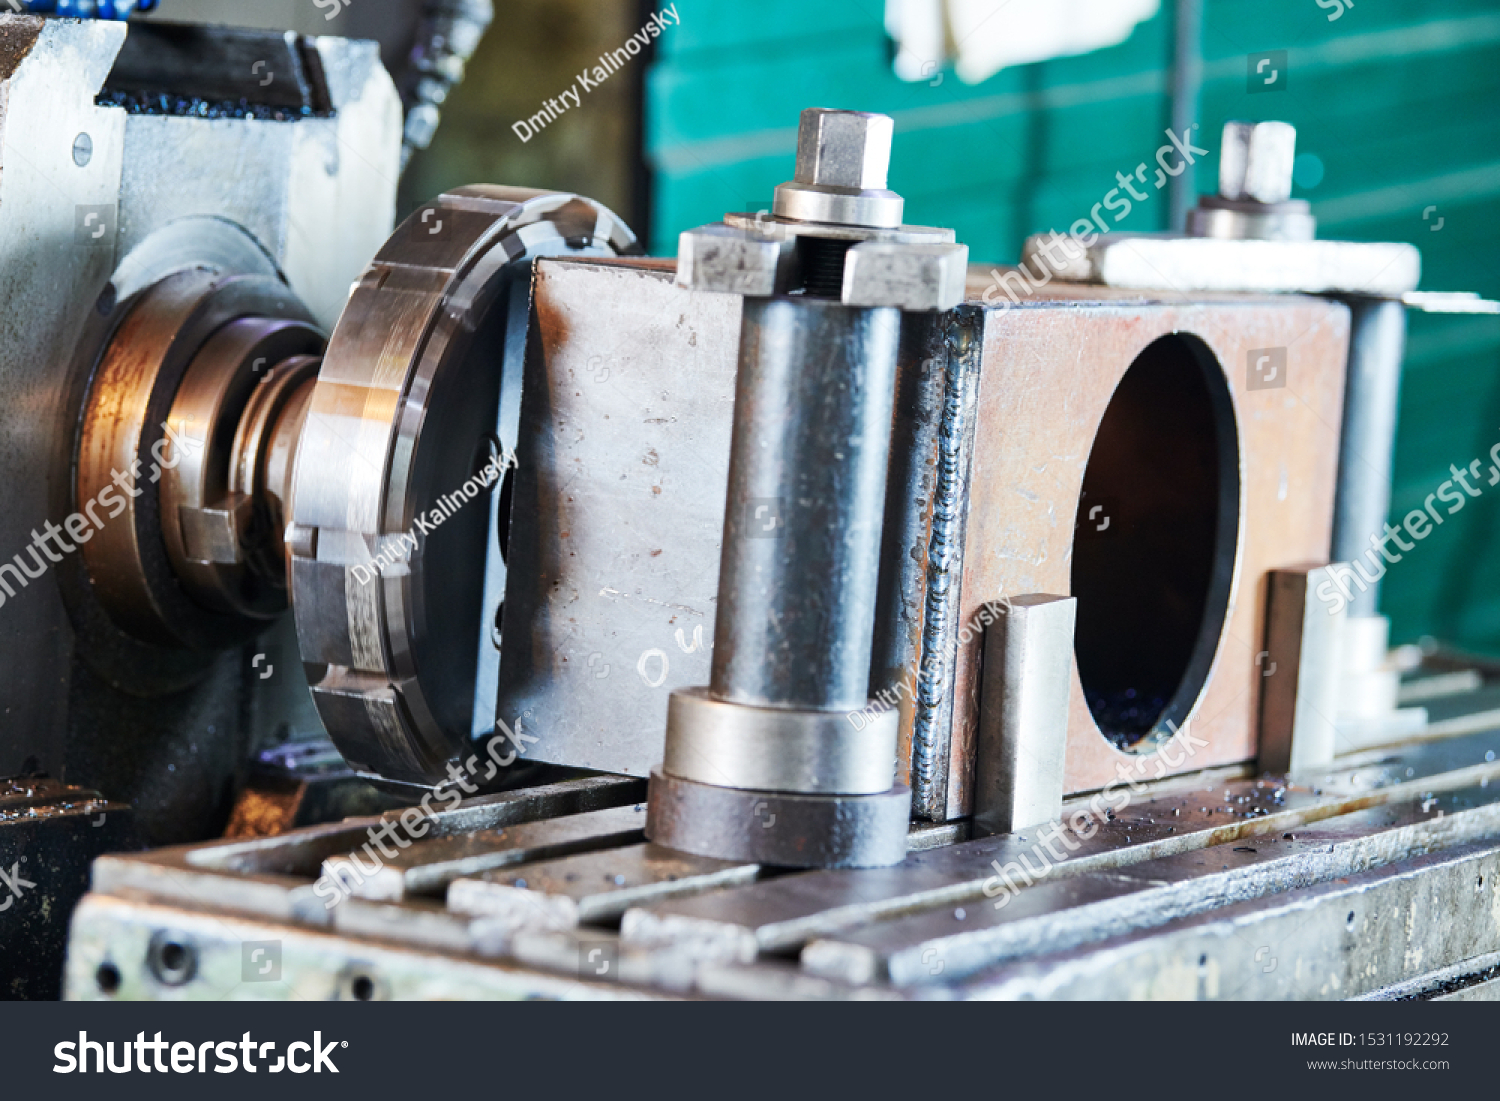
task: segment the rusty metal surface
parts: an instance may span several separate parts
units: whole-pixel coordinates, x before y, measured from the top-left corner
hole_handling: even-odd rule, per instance
[[[961,437],[968,498],[961,587],[946,628],[959,647],[950,687],[936,681],[953,728],[944,761],[970,762],[976,718],[979,631],[964,642],[957,637],[985,603],[1007,594],[1072,591],[1070,568],[1080,491],[1098,425],[1121,378],[1142,350],[1163,335],[1186,332],[1201,340],[1221,366],[1238,434],[1241,512],[1227,616],[1206,684],[1190,711],[1193,736],[1208,745],[1184,760],[1180,748],[1148,763],[1151,776],[1194,770],[1254,757],[1262,578],[1267,569],[1326,556],[1336,471],[1348,314],[1340,304],[1304,299],[1172,301],[1173,296],[1141,296],[1095,288],[1049,288],[1014,308],[984,307],[972,301],[984,292],[971,281],[969,306],[976,316],[981,364],[973,406],[956,411],[969,422]],[[1103,738],[1089,711],[1075,669],[1066,787],[1071,792],[1101,787],[1136,761]],[[1247,390],[1248,352],[1287,347],[1291,381],[1286,387]],[[970,777],[964,767],[932,777],[947,801],[932,796],[923,809],[936,818],[967,813]]]

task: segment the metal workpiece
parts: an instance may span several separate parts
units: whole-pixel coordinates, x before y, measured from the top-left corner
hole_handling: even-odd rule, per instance
[[[911,792],[901,784],[875,795],[813,795],[796,792],[741,789],[689,781],[655,770],[652,778],[645,835],[652,841],[680,851],[721,859],[784,867],[839,868],[881,867],[900,863],[906,856]]]
[[[985,649],[975,759],[973,826],[975,836],[1010,833],[1059,818],[1062,812],[1077,599],[1045,594],[1028,594],[986,605]]]
[[[888,115],[810,107],[802,112],[799,127],[794,179],[776,187],[772,210],[775,215],[793,220],[888,228],[900,226],[905,201],[886,187],[894,124]]]
[[[1286,241],[1312,241],[1316,234],[1316,224],[1307,201],[1291,199],[1296,133],[1292,125],[1282,122],[1252,122],[1232,121],[1225,123],[1220,154],[1219,195],[1201,197],[1197,208],[1188,212],[1186,229],[1189,236]]]
[[[796,178],[777,189],[773,217],[738,218],[683,235],[677,282],[697,290],[736,290],[744,295],[712,671],[706,692],[673,694],[663,769],[653,774],[648,836],[658,843],[701,855],[800,866],[868,866],[898,862],[905,853],[910,790],[895,782],[899,713],[869,700],[875,642],[902,310],[925,312],[952,308],[962,298],[967,251],[946,231],[900,226],[901,199],[885,190],[892,122],[886,116],[814,109],[801,115]],[[896,636],[889,625],[880,637],[885,649]]]
[[[477,186],[447,192],[411,216],[387,242],[355,287],[332,337],[308,409],[298,458],[290,551],[299,644],[320,713],[338,748],[356,768],[410,783],[441,781],[446,763],[494,726],[497,621],[504,594],[504,545],[510,517],[500,515],[501,488],[514,459],[531,260],[548,255],[613,256],[636,249],[633,235],[606,207],[572,194]]]
[[[751,299],[744,302],[710,691],[718,699],[763,706],[856,712],[866,707],[900,322],[895,310],[856,310],[823,300]]]
[[[1340,562],[1359,563],[1363,571],[1359,584],[1353,588],[1349,611],[1350,616],[1371,616],[1377,613],[1380,577],[1384,575],[1384,562],[1367,564],[1385,532],[1390,503],[1399,395],[1407,331],[1406,308],[1399,300],[1359,297],[1347,299],[1351,325],[1339,459],[1338,493],[1335,502],[1330,559]]]
[[[1338,752],[1336,723],[1341,676],[1343,631],[1348,612],[1337,592],[1339,573],[1350,571],[1344,562],[1326,566],[1274,569],[1266,574],[1267,599],[1264,648],[1260,656],[1261,686],[1258,765],[1263,770],[1299,775],[1327,766]]]
[[[754,790],[800,792],[807,794],[877,794],[891,788],[897,753],[898,715],[894,710],[877,710],[873,714],[754,706],[717,700],[701,687],[673,692],[669,706],[663,771],[672,776],[701,783]]]

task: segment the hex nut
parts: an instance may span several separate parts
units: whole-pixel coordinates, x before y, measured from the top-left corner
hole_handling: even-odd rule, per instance
[[[1268,204],[1284,202],[1290,198],[1296,138],[1295,127],[1285,122],[1263,122],[1229,121],[1224,126],[1220,157],[1220,196],[1231,201],[1253,201]]]
[[[859,190],[880,190],[886,187],[893,132],[893,120],[887,115],[823,108],[808,108],[800,116],[795,171],[795,180],[803,184]]]

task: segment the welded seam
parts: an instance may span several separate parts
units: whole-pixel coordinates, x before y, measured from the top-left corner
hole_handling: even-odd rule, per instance
[[[952,701],[949,691],[955,657],[954,630],[959,590],[972,428],[971,412],[976,395],[984,312],[961,307],[950,314],[946,324],[946,381],[937,445],[937,466],[928,557],[921,658],[917,682],[912,744],[913,805],[917,815],[938,821],[947,818],[948,744]]]

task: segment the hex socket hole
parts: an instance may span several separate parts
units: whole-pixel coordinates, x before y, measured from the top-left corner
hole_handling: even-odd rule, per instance
[[[198,962],[198,950],[189,939],[179,934],[164,930],[156,933],[148,946],[147,959],[148,968],[158,981],[167,986],[178,986],[186,984],[195,976]]]

